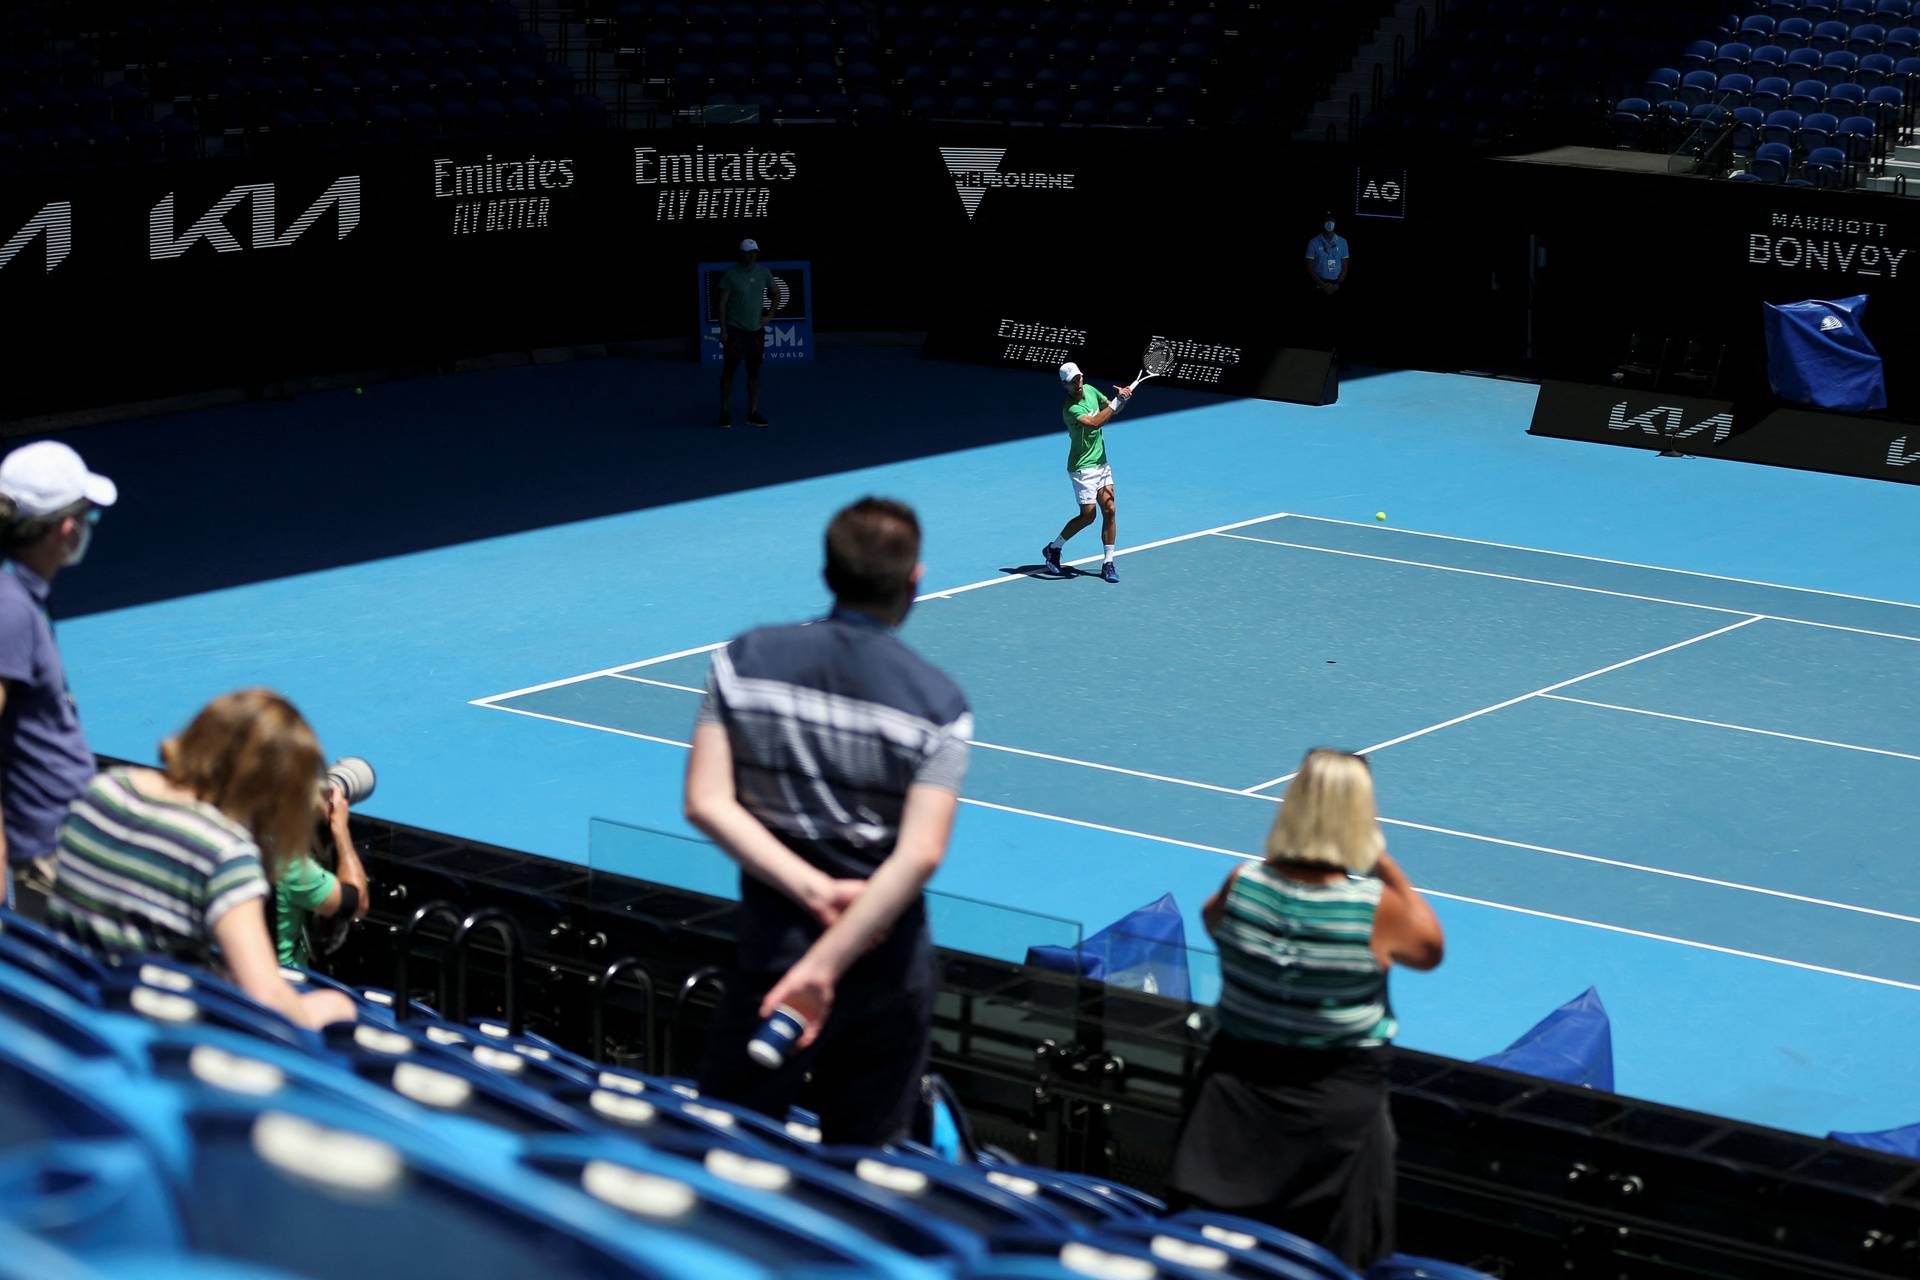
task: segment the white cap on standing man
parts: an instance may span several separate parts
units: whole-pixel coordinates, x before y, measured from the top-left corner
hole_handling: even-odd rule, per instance
[[[78,453],[62,442],[47,440],[27,444],[9,452],[0,463],[0,494],[13,502],[20,513],[30,518],[47,516],[85,502],[97,507],[110,507],[117,499],[117,487],[111,479],[89,471]]]
[[[1080,367],[1074,362],[1069,361],[1062,364],[1059,368],[1059,378],[1063,384],[1070,383],[1075,379],[1083,376]]]

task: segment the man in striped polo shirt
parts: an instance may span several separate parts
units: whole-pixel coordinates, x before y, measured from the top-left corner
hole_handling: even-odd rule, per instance
[[[737,638],[713,658],[686,777],[686,816],[742,868],[737,965],[710,1034],[700,1077],[702,1090],[783,1118],[811,1072],[810,1104],[827,1141],[878,1144],[899,1136],[910,1124],[926,1059],[936,979],[921,890],[944,856],[968,757],[973,718],[958,687],[895,637],[922,575],[919,522],[904,504],[868,497],[838,513],[827,528],[825,576],[836,602],[830,615],[814,623],[756,629]],[[808,1028],[780,1069],[762,1069],[745,1050],[760,1021],[783,1005],[801,1014]]]

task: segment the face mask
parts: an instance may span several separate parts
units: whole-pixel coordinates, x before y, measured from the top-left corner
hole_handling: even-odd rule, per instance
[[[80,528],[79,541],[62,562],[63,567],[71,567],[79,565],[84,559],[90,545],[94,525],[89,521],[82,521]]]
[[[1335,225],[1333,221],[1328,221],[1323,224],[1323,230],[1330,235],[1334,230]]]

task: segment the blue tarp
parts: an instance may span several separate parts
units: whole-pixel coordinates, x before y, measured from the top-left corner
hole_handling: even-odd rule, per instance
[[[1580,996],[1556,1009],[1502,1052],[1479,1060],[1483,1064],[1605,1091],[1613,1090],[1613,1068],[1609,1018],[1595,989],[1590,987]]]
[[[1920,1123],[1904,1127],[1881,1131],[1852,1133],[1833,1131],[1827,1136],[1832,1140],[1914,1159],[1920,1159]]]
[[[1866,294],[1832,301],[1812,300],[1764,307],[1769,380],[1776,395],[1800,405],[1854,412],[1886,408],[1887,403],[1882,359],[1864,331]]]
[[[1060,972],[1073,973],[1109,984],[1185,1000],[1192,998],[1182,915],[1170,893],[1120,919],[1086,939],[1079,948],[1044,946],[1029,947],[1025,963]]]

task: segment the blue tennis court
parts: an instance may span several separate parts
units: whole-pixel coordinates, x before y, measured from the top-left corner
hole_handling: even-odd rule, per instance
[[[712,493],[94,613],[62,630],[95,745],[139,757],[211,693],[238,683],[274,683],[302,702],[333,749],[379,756],[380,814],[581,862],[592,817],[681,832],[676,785],[709,652],[740,628],[818,611],[818,530],[838,503],[872,490],[914,501],[929,527],[927,581],[906,637],[969,690],[980,739],[941,892],[1032,914],[1039,943],[1048,917],[1094,929],[1170,890],[1203,950],[1197,910],[1236,858],[1257,854],[1289,771],[1313,744],[1369,750],[1392,846],[1418,884],[1435,895],[1451,942],[1446,966],[1394,985],[1407,1045],[1471,1058],[1495,1051],[1550,1008],[1593,984],[1612,1010],[1622,1091],[1807,1131],[1895,1125],[1920,1039],[1920,884],[1909,872],[1920,727],[1920,591],[1901,544],[1916,527],[1902,487],[1528,439],[1531,386],[1412,373],[1351,380],[1339,406],[1317,410],[1174,393],[1113,433],[1122,522],[1121,584],[1025,572],[1068,508],[1047,395],[1019,373],[924,364],[900,352],[847,350],[789,378],[790,411],[818,445],[854,433],[921,429],[910,407],[923,395],[974,414],[1020,415],[1000,440],[730,486],[727,475],[793,440],[680,426],[666,410],[633,426],[618,380],[688,375],[612,361],[441,379],[439,404],[465,406],[486,431],[525,431],[535,413],[572,406],[586,469],[596,440],[628,461],[636,432],[661,465],[702,471]],[[1021,925],[983,913],[946,942],[1006,948]],[[356,432],[387,427],[376,404]]]

